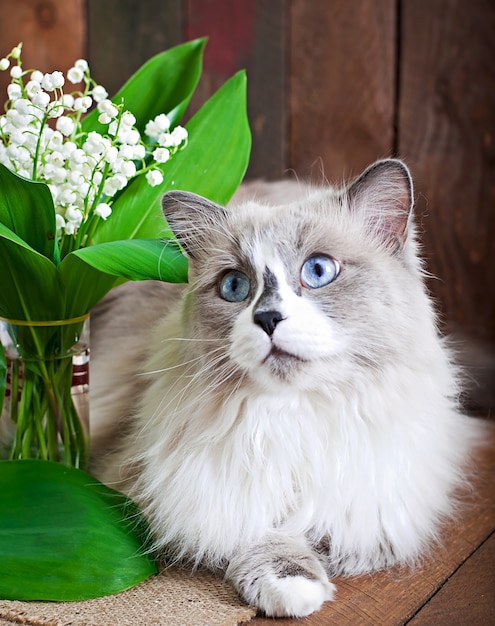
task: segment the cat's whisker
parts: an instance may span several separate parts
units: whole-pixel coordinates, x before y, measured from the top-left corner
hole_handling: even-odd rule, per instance
[[[217,352],[220,352],[224,350],[224,346],[220,346],[216,348],[207,352],[201,354],[195,357],[185,361],[181,361],[172,366],[165,368],[159,368],[159,369],[140,372],[136,375],[141,376],[154,375],[183,367],[183,366],[188,365],[194,363],[203,359],[208,359]],[[174,338],[170,341],[181,341],[181,338]],[[184,341],[202,341],[200,340],[188,340],[187,338],[183,338]],[[218,340],[209,340],[213,343],[218,343]]]
[[[186,365],[192,364],[205,358],[205,355],[200,355],[189,360],[181,362],[169,367],[156,369],[157,370],[151,370],[140,372],[135,375],[142,376],[155,375],[176,369],[179,369]],[[221,351],[221,348],[216,349]]]
[[[247,375],[247,371],[243,371],[234,386],[231,390],[229,394],[226,398],[225,401],[226,403],[230,401],[232,397],[233,397],[237,394],[241,387]]]
[[[225,365],[219,370],[218,365],[226,359],[223,355],[215,360],[205,364],[203,368],[194,373],[185,387],[182,394],[185,394],[194,387],[197,381],[202,381],[206,380],[206,384],[202,384],[203,389],[199,395],[195,396],[197,400],[201,400],[210,393],[226,383],[234,376],[238,374],[238,370],[230,365]]]
[[[229,380],[234,375],[236,371],[226,366],[219,371],[217,366],[222,361],[218,359],[218,362],[212,362],[211,366],[209,365],[198,371],[192,376],[184,389],[184,393],[187,393],[189,387],[194,387],[195,383],[201,379],[205,379],[205,384],[202,384],[203,388],[202,394],[197,398],[202,399],[202,395],[210,393]]]
[[[203,338],[178,337],[174,337],[170,338],[166,338],[162,339],[162,343],[178,341],[176,342],[187,342],[210,343],[208,342],[214,343],[218,343],[218,339],[214,338],[213,339]]]
[[[189,376],[188,372],[193,370],[195,362],[210,358],[214,353],[223,351],[221,346],[205,354],[200,355],[197,357],[162,370],[157,370],[156,373],[171,371],[182,367],[187,366],[183,376],[178,377],[170,386],[166,395],[162,397],[154,412],[140,430],[136,434],[137,441],[155,419],[159,419],[161,415],[167,414],[168,409],[175,405],[179,405],[184,396],[192,387],[194,380],[198,375],[198,372],[191,374],[191,380],[183,387],[179,388],[175,394],[172,393],[176,387],[180,386],[183,381]],[[207,369],[214,369],[217,363],[220,359],[208,361],[204,367],[199,370],[200,375],[204,374]],[[148,372],[153,375],[156,372]]]
[[[193,369],[193,364],[197,361],[203,359],[204,355],[199,357],[180,364],[177,367],[188,365],[184,375],[180,377],[170,386],[169,391],[173,391],[175,387],[179,386],[183,380],[190,376],[190,379],[184,387],[178,390],[176,394],[172,395],[168,394],[162,398],[158,406],[152,419],[158,415],[165,413],[171,406],[180,404],[185,395],[193,389],[196,381],[202,378],[211,371],[219,380],[214,389],[220,384],[227,379],[221,376],[217,369],[217,365],[224,359],[223,355],[207,362],[205,365],[193,374],[189,375],[188,372]],[[202,393],[197,396],[198,401],[203,399],[203,397],[211,391],[212,387],[209,383],[205,388]],[[220,347],[207,354],[210,356],[214,353],[222,350]],[[168,400],[166,404],[163,403]]]

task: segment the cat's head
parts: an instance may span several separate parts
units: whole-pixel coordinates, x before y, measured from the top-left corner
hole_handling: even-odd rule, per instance
[[[414,341],[412,325],[418,312],[415,299],[424,297],[410,218],[412,205],[412,181],[407,167],[398,160],[384,160],[374,164],[350,185],[340,190],[329,188],[309,188],[289,204],[273,206],[254,201],[224,208],[194,194],[178,191],[165,194],[162,205],[165,217],[189,258],[190,286],[186,307],[191,334],[204,341],[220,363],[219,354],[248,379],[262,385],[286,384],[309,388],[347,383],[358,368],[379,368],[399,350],[407,350],[408,342]]]

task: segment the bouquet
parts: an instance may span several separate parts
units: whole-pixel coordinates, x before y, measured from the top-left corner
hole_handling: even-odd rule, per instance
[[[8,461],[0,461],[0,482],[3,492],[0,516],[3,533],[12,549],[1,543],[2,556],[0,593],[12,598],[67,599],[115,592],[115,578],[107,586],[102,572],[89,577],[82,563],[93,557],[96,562],[105,561],[105,573],[111,572],[111,558],[120,563],[118,588],[122,588],[122,550],[133,554],[127,585],[150,573],[149,559],[136,549],[136,534],[143,524],[128,524],[132,503],[92,479],[90,486],[75,468],[84,468],[88,457],[87,402],[89,348],[88,319],[92,307],[113,287],[124,281],[150,279],[178,282],[187,281],[187,262],[161,214],[160,195],[171,189],[191,190],[223,204],[229,200],[245,173],[251,143],[245,108],[245,75],[241,71],[224,84],[183,127],[180,123],[200,76],[204,39],[188,42],[151,58],[111,100],[105,88],[93,80],[86,60],[78,60],[65,76],[60,72],[45,73],[23,67],[21,43],[0,61],[0,71],[11,72],[4,115],[0,116],[0,436]],[[53,525],[53,511],[46,510],[46,483],[63,491],[63,504],[73,511],[92,503],[92,529],[78,517],[72,530],[82,539],[76,550],[63,549],[58,535],[61,528],[52,528],[59,562],[57,584],[46,589],[39,571],[44,559],[53,564],[53,547],[45,536],[45,552],[34,534],[29,542],[29,522],[19,500],[19,492],[30,492],[29,508],[38,505],[38,515],[46,515],[46,533]],[[85,573],[84,585],[76,575],[75,589],[65,592],[79,564]],[[22,548],[11,542],[21,525]],[[100,534],[91,541],[87,537],[97,524]],[[108,516],[108,502],[113,501],[111,520]]]

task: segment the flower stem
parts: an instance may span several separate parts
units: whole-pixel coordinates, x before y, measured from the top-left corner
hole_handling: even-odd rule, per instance
[[[45,115],[42,120],[40,127],[34,155],[33,160],[32,175],[31,177],[33,181],[37,181],[37,169],[40,151],[43,134],[43,130],[49,116]]]
[[[86,346],[78,346],[84,321],[78,321],[73,324],[57,326],[16,326],[16,332],[10,331],[16,345],[21,347],[26,354],[9,359],[11,384],[10,395],[7,405],[7,413],[15,424],[15,433],[10,452],[10,459],[34,458],[61,462],[77,467],[84,468],[88,457],[88,441],[83,419],[88,416],[79,414],[78,408],[84,411],[87,404],[76,404],[73,394],[73,371],[74,355],[73,346],[80,347],[84,363],[88,364]],[[80,383],[74,390],[81,393]]]

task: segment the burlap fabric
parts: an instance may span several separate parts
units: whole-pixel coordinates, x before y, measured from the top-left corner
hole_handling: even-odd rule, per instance
[[[174,568],[170,568],[136,586],[131,589],[116,595],[79,602],[56,603],[44,602],[0,601],[0,626],[10,626],[22,624],[30,626],[236,626],[239,622],[248,621],[255,615],[255,609],[242,603],[233,589],[207,572],[191,572]]]

